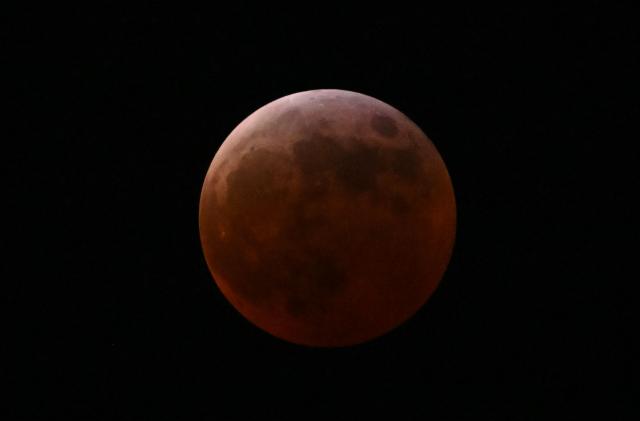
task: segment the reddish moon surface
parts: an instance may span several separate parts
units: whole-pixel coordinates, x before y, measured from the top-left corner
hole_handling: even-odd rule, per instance
[[[200,199],[199,220],[201,243],[208,267],[221,292],[242,315],[256,326],[283,340],[309,346],[332,347],[358,344],[383,335],[407,320],[427,301],[441,280],[451,256],[456,228],[456,209],[453,189],[445,163],[429,138],[408,118],[398,110],[372,97],[343,90],[316,90],[293,94],[276,100],[255,111],[233,130],[216,153],[204,181]]]

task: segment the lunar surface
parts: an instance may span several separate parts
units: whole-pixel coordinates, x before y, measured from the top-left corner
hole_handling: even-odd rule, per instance
[[[413,122],[398,110],[374,98],[354,92],[335,90],[317,90],[293,94],[269,103],[249,116],[233,130],[216,153],[205,178],[201,194],[199,216],[201,242],[208,267],[220,290],[232,305],[253,324],[279,338],[301,345],[327,347],[354,345],[383,335],[410,318],[429,298],[441,280],[451,256],[456,228],[456,213],[453,189],[445,164],[431,141]]]

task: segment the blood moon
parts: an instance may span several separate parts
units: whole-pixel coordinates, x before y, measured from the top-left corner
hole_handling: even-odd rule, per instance
[[[298,344],[327,347],[354,345],[382,335],[410,318],[427,300],[439,283],[449,261],[455,237],[456,213],[453,189],[445,164],[433,144],[417,126],[398,110],[372,97],[344,90],[313,90],[289,95],[268,104],[254,112],[233,130],[216,153],[204,181],[200,199],[199,220],[201,242],[206,262],[221,292],[239,312],[255,325],[277,337]]]

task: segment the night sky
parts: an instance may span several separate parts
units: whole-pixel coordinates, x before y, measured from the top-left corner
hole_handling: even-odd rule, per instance
[[[579,9],[515,7],[487,11],[485,7],[413,10],[391,4],[359,10],[320,4],[275,9],[240,5],[223,9],[151,6],[78,10],[28,9],[7,13],[9,36],[3,37],[6,98],[11,104],[1,173],[9,183],[5,243],[10,250],[2,267],[7,324],[3,349],[11,351],[3,377],[11,391],[2,404],[8,420],[62,415],[98,419],[194,418],[225,419],[229,411],[244,419],[384,416],[393,419],[541,419],[601,408],[624,419],[631,407],[631,295],[626,289],[638,279],[626,273],[638,217],[623,201],[637,192],[636,155],[622,148],[638,138],[630,129],[640,118],[633,79],[638,71],[638,31],[629,11],[586,1]],[[457,200],[458,230],[453,256],[438,290],[415,317],[388,335],[360,346],[341,349],[313,349],[282,342],[251,325],[223,298],[208,271],[198,239],[198,202],[204,176],[215,153],[233,127],[262,105],[290,93],[319,88],[347,89],[376,97],[404,112],[430,137],[448,166]]]

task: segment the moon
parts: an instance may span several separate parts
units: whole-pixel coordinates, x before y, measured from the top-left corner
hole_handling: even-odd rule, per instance
[[[326,89],[295,93],[271,102],[251,114],[232,131],[215,154],[203,183],[199,209],[200,239],[206,263],[221,293],[251,323],[276,337],[296,344],[317,347],[340,347],[360,344],[385,334],[409,319],[423,306],[439,284],[451,257],[456,229],[456,206],[451,180],[444,161],[432,142],[409,118],[388,104],[369,96],[350,91]]]

